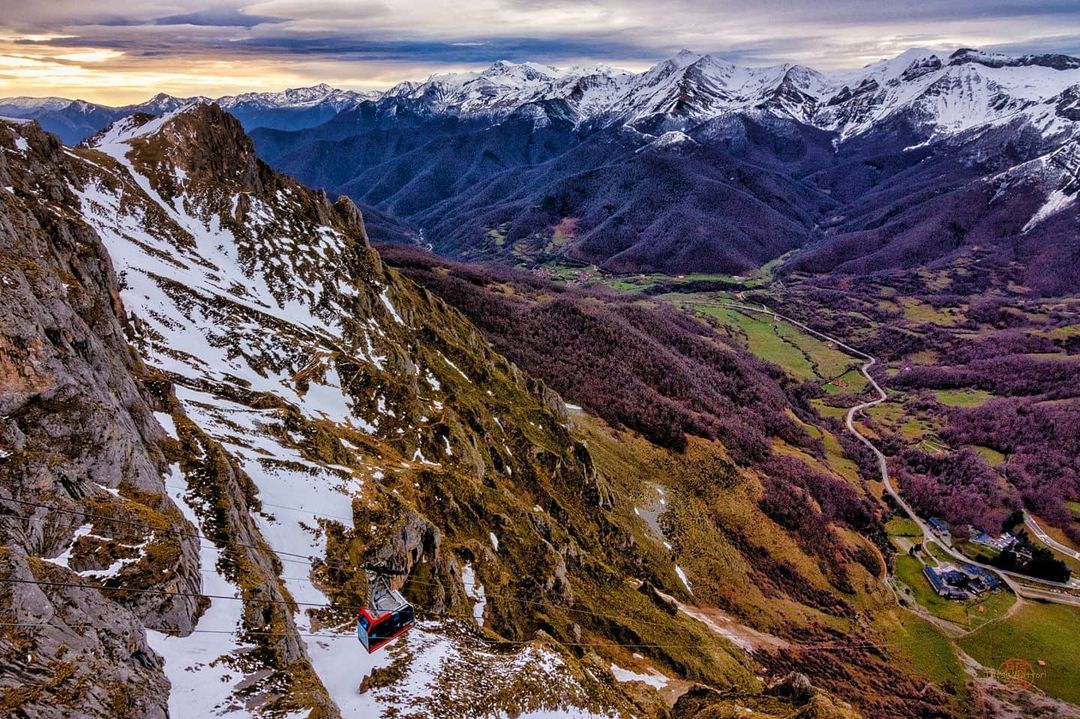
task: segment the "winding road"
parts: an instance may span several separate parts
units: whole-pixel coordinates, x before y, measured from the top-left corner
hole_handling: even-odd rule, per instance
[[[799,321],[772,311],[763,305],[759,307],[743,304],[721,302],[721,306],[764,314],[793,325],[814,336],[837,346],[849,353],[864,360],[860,370],[878,396],[874,399],[851,407],[844,418],[848,430],[874,454],[884,487],[897,504],[918,527],[923,536],[924,546],[930,542],[958,561],[984,569],[1000,577],[1017,596],[1046,601],[1080,606],[1080,598],[1063,592],[1073,585],[1039,579],[1003,570],[973,560],[942,542],[893,487],[885,456],[871,441],[856,428],[854,421],[856,414],[886,401],[889,396],[870,374],[870,370],[877,362],[876,358],[835,338],[813,329]],[[1047,589],[1027,586],[1019,582],[1042,584]],[[1044,540],[1041,528],[1035,532],[1039,538]]]

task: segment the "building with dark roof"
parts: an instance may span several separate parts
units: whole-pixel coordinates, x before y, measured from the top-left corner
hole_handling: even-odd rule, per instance
[[[924,565],[923,570],[924,574],[934,589],[939,595],[949,599],[967,599],[970,595],[965,589],[953,585],[950,580],[954,573],[964,577],[965,583],[967,579],[964,575],[957,570],[951,569],[944,573],[940,573],[936,570],[928,565]]]
[[[947,536],[949,535],[949,529],[947,524],[941,519],[937,517],[930,517],[928,523],[933,530],[940,535]]]

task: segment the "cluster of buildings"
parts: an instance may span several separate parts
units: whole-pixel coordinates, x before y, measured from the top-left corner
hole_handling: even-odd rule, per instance
[[[964,564],[959,566],[952,564],[943,564],[936,567],[924,565],[923,571],[927,579],[938,594],[949,599],[967,599],[975,597],[1000,587],[1000,580],[990,572],[975,566]]]
[[[999,552],[1012,551],[1022,561],[1030,560],[1032,555],[1029,549],[1013,534],[1006,532],[996,537],[992,537],[986,533],[976,529],[969,525],[968,530],[969,542],[989,547]],[[952,534],[948,524],[939,517],[929,517],[927,523],[935,535],[949,546],[952,546]]]
[[[927,521],[928,524],[935,533],[943,537],[948,537],[950,533],[947,523],[940,518],[935,516],[936,517],[930,517]]]
[[[947,523],[939,517],[930,517],[927,522],[933,532],[948,546],[952,546],[952,537]]]
[[[1006,532],[996,537],[992,537],[985,533],[969,527],[971,542],[989,547],[1001,552],[1008,550],[1017,542],[1017,538],[1010,533]]]

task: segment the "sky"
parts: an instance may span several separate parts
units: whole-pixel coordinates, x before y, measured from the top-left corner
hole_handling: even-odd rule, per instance
[[[217,96],[253,90],[278,90],[323,82],[349,89],[384,89],[400,81],[423,79],[432,73],[482,68],[500,59],[562,65],[599,63],[639,71],[685,48],[752,66],[796,61],[819,69],[856,68],[915,46],[946,50],[970,47],[1014,53],[1061,52],[1080,56],[1080,0],[758,0],[752,3],[733,0],[203,0],[188,3],[162,0],[0,0],[0,96],[53,95],[113,104],[141,101],[156,93]]]

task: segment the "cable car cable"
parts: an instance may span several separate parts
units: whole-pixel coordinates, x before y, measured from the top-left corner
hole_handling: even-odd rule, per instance
[[[194,538],[210,542],[213,548],[220,549],[213,538],[199,533],[181,532],[164,529],[147,524],[79,510],[70,510],[51,505],[1,497],[0,501],[8,501],[51,510],[62,513],[98,519],[165,533],[159,540],[165,542],[174,542],[179,545],[178,538],[183,537]],[[356,574],[358,568],[341,565],[303,555],[276,550],[268,545],[262,546],[231,541],[233,546],[253,549],[262,552],[268,549],[283,562],[289,562],[314,567],[316,562],[321,562],[323,567]],[[493,593],[485,590],[485,597],[497,598],[524,604],[557,609],[563,611],[625,622],[626,618],[618,615],[600,613],[575,607],[563,607],[547,602],[536,601],[502,593]],[[446,587],[442,584],[411,577],[405,582],[435,587]],[[649,620],[642,620],[637,623],[667,627],[666,623]],[[458,579],[463,585],[484,588],[481,582],[468,582]],[[37,518],[22,515],[15,515],[26,520],[33,520]]]
[[[321,604],[283,600],[262,599],[200,593],[180,593],[163,590],[100,586],[89,584],[0,579],[0,583],[35,584],[135,593],[208,598],[235,601],[246,601],[307,607],[311,609],[346,610],[359,612],[359,608],[345,605]],[[78,510],[69,510],[51,505],[1,497],[0,501],[8,501],[74,515],[89,517],[143,528],[156,532],[167,532],[161,540],[166,541],[171,540],[176,541],[178,537],[189,537],[211,542],[211,548],[220,549],[213,539],[201,534],[176,532],[147,524]],[[510,595],[485,592],[485,597],[506,599],[510,601],[601,618],[627,621],[625,616],[601,613],[574,607],[564,607],[551,603],[525,599]],[[314,562],[322,562],[321,566],[355,573],[357,569],[327,562],[298,554],[278,551],[271,547],[231,542],[232,545],[264,551],[268,550],[276,555],[282,554],[299,559],[290,560],[279,557],[284,561],[291,561],[314,567]],[[446,617],[462,619],[470,619],[472,614],[440,612],[415,608],[416,614],[434,617]],[[446,585],[410,577],[406,582],[429,586],[442,587]],[[856,646],[876,647],[889,646],[882,643],[869,643],[865,645],[838,645],[837,649]],[[647,620],[642,620],[636,623],[665,627],[669,624]],[[464,585],[485,586],[478,582],[468,582],[458,579]],[[25,520],[34,520],[38,518],[23,515],[13,516]],[[304,581],[314,584],[311,579],[290,578],[294,580]],[[800,649],[813,646],[795,644]],[[307,512],[300,508],[282,507]],[[275,579],[285,580],[286,578],[275,575]],[[567,647],[576,645],[559,642]],[[638,646],[661,646],[657,645],[633,645]],[[118,541],[112,538],[107,541]],[[338,635],[325,635],[333,637]]]

